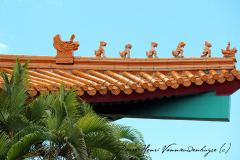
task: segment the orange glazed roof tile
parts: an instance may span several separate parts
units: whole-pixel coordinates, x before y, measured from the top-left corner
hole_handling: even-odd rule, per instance
[[[127,58],[93,57],[83,57],[75,56],[73,64],[56,64],[56,57],[48,56],[7,55],[2,54],[0,57],[0,70],[4,71],[9,75],[12,71],[12,67],[17,56],[23,65],[30,57],[29,70],[31,88],[27,91],[33,96],[47,91],[58,92],[61,83],[64,82],[67,91],[76,86],[77,94],[89,102],[105,102],[126,101],[160,97],[174,95],[189,93],[211,91],[216,91],[218,95],[229,95],[236,91],[240,86],[240,73],[235,68],[235,57],[202,57],[172,58]],[[3,84],[3,80],[0,78],[0,88]]]

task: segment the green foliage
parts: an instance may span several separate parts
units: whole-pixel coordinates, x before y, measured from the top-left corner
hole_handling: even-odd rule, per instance
[[[25,100],[29,97],[25,88],[27,83],[27,76],[26,69],[28,62],[29,64],[29,59],[27,62],[22,68],[19,61],[19,59],[17,59],[17,63],[14,67],[13,71],[11,75],[11,79],[10,81],[7,75],[4,71],[1,71],[1,75],[4,81],[4,85],[2,89],[0,89],[0,130],[7,132],[5,133],[13,132],[13,133],[23,128],[29,124],[22,114],[24,112],[26,105]],[[15,122],[17,122],[20,124],[15,124]]]
[[[5,148],[10,142],[11,141],[7,138],[9,138],[8,135],[4,132],[0,131],[0,153],[4,153]]]
[[[27,72],[28,60],[25,65],[21,66],[19,59],[17,59],[10,80],[5,72],[1,70],[1,74],[4,81],[4,87],[0,91],[0,160],[10,160],[34,158],[51,159],[68,159],[83,160],[92,159],[96,160],[139,159],[148,159],[149,157],[143,154],[142,149],[144,143],[142,134],[130,127],[114,124],[107,119],[99,117],[88,103],[85,102],[79,103],[80,98],[77,95],[74,88],[66,92],[62,82],[59,94],[53,93],[42,94],[33,100],[28,104],[25,103],[26,99],[32,98],[27,94],[26,88],[28,88],[28,76]],[[119,150],[119,146],[126,146],[129,150]]]

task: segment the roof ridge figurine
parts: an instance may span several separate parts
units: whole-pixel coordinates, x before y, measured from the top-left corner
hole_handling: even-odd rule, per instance
[[[205,45],[204,49],[202,53],[204,54],[200,56],[202,57],[206,57],[208,54],[210,58],[211,56],[211,51],[210,47],[212,47],[211,43],[210,43],[206,41],[205,40]]]
[[[178,45],[176,50],[174,52],[172,49],[172,53],[174,57],[179,58],[179,54],[181,54],[181,58],[184,58],[183,54],[183,50],[182,47],[183,49],[186,44],[185,43],[180,41]]]
[[[119,50],[119,53],[122,58],[126,58],[126,54],[128,59],[129,57],[130,59],[130,50],[132,47],[132,45],[131,44],[127,44],[126,43],[125,48],[121,53]]]
[[[148,53],[146,50],[146,54],[148,58],[153,58],[153,54],[155,57],[155,58],[159,58],[157,57],[157,53],[155,47],[159,46],[157,45],[159,44],[155,42],[151,42],[151,48]]]
[[[61,37],[58,33],[53,39],[53,45],[54,47],[57,51],[56,59],[56,63],[74,63],[74,57],[73,52],[77,50],[78,50],[79,45],[80,46],[78,41],[73,42],[75,36],[73,33],[70,39],[70,41],[62,41]],[[178,45],[176,50],[172,50],[172,55],[176,58],[184,58],[183,53],[183,49],[186,44],[185,43],[180,41]],[[226,48],[226,50],[222,49],[222,54],[226,57],[234,57],[235,59],[235,54],[238,50],[234,47],[235,48],[230,49],[230,42],[228,42],[228,44]],[[149,51],[145,51],[148,58],[153,58],[153,54],[156,58],[158,58],[156,49],[155,49],[158,45],[159,44],[155,42],[151,42],[151,47]],[[107,44],[106,42],[102,41],[100,41],[100,45],[98,50],[94,50],[96,57],[101,57],[102,54],[104,58],[105,57],[106,57],[104,48]],[[129,43],[125,45],[125,49],[121,52],[120,50],[119,52],[120,56],[123,58],[130,58],[130,50],[133,46]],[[203,51],[201,57],[207,57],[207,54],[210,58],[211,56],[211,51],[210,47],[212,47],[212,44],[206,41],[205,42],[205,46]],[[178,55],[181,54],[181,56]]]
[[[53,38],[53,45],[56,50],[57,50],[56,63],[73,63],[73,51],[77,50],[79,46],[80,46],[78,41],[73,42],[73,41],[75,37],[75,36],[73,33],[70,39],[70,41],[63,41],[62,42],[61,37],[59,34],[57,35]]]
[[[104,48],[103,47],[107,45],[107,43],[103,41],[100,41],[100,45],[99,49],[94,51],[94,52],[96,56],[97,57],[101,57],[101,54],[103,54],[103,57],[106,57]]]
[[[234,47],[233,49],[230,49],[230,42],[228,42],[228,44],[226,48],[226,50],[222,49],[220,50],[222,50],[222,54],[224,54],[224,57],[235,57],[235,52],[236,54],[238,50]]]

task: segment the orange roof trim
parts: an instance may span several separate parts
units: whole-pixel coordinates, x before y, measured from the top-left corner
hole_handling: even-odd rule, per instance
[[[36,92],[54,91],[58,91],[63,81],[68,91],[69,90],[74,87],[76,87],[77,93],[80,97],[85,93],[93,97],[97,92],[104,96],[109,90],[113,95],[117,95],[121,92],[129,96],[133,92],[141,93],[145,90],[152,92],[163,92],[169,87],[176,89],[181,85],[185,87],[191,86],[192,84],[201,85],[205,82],[209,85],[213,85],[217,80],[219,83],[223,83],[227,81],[231,82],[235,78],[240,80],[240,75],[238,70],[232,70],[228,71],[224,69],[222,70],[211,70],[199,71],[194,73],[190,71],[185,71],[181,73],[176,71],[171,71],[166,75],[158,71],[151,74],[142,71],[135,74],[126,71],[118,73],[109,70],[104,73],[98,72],[100,71],[90,70],[85,73],[81,71],[77,70],[69,70],[70,74],[65,70],[54,69],[53,72],[43,69],[35,69],[34,71],[29,69],[31,89],[32,95],[37,94]],[[0,68],[0,70],[5,71],[10,78],[11,69],[4,68]],[[0,79],[1,87],[4,80]]]

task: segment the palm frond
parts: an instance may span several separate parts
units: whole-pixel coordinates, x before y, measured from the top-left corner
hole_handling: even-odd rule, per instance
[[[64,100],[64,105],[66,112],[69,125],[71,131],[72,130],[73,130],[74,125],[77,120],[78,116],[78,103],[76,97],[77,96],[75,90],[75,88],[73,88],[67,93],[66,94]]]
[[[92,148],[90,151],[89,158],[93,159],[102,160],[115,160],[117,159],[115,155],[112,153],[106,150],[97,148]]]
[[[30,61],[30,59],[26,60],[28,61],[23,65],[21,72],[21,76],[22,75],[25,73],[26,73],[28,65],[29,65]]]
[[[13,116],[9,118],[6,124],[7,130],[9,132],[14,131],[12,132],[18,131],[28,126],[30,126],[30,121],[27,120],[25,116],[21,115],[15,115],[17,116]]]
[[[88,114],[96,114],[96,113],[93,109],[91,105],[88,103],[85,102],[87,101],[83,101],[83,102],[78,104],[78,114],[81,118],[82,117]]]
[[[140,145],[144,145],[144,141],[142,135],[139,131],[135,129],[130,126],[125,126],[118,124],[116,124],[112,123],[112,127],[116,129],[116,133],[114,134],[118,135],[119,138],[122,139],[128,140],[132,142]]]
[[[55,104],[56,99],[57,101],[57,96],[56,92],[51,92],[51,94],[47,94],[45,95],[46,97],[45,101],[46,105],[47,108],[50,109],[50,107],[54,102]]]
[[[10,102],[10,98],[8,96],[7,98],[6,92],[3,91],[5,90],[1,90],[0,93],[0,122],[2,122],[6,123],[8,118],[10,114],[9,113],[9,108],[8,110]]]
[[[24,110],[26,105],[25,101],[28,97],[26,89],[23,86],[19,85],[17,86],[12,88],[11,93],[11,102],[9,106],[10,108],[10,114],[12,115],[16,115],[23,111]]]
[[[42,94],[38,97],[27,106],[26,109],[25,114],[27,118],[31,121],[37,120],[40,119],[43,114],[45,109],[47,109],[46,100],[45,102],[46,96],[47,95]]]
[[[4,81],[4,85],[3,89],[5,93],[5,94],[9,96],[11,93],[11,87],[7,74],[3,71],[1,69],[1,75]]]
[[[27,135],[29,134],[33,134],[33,133],[38,131],[41,132],[50,132],[46,127],[34,125],[33,126],[29,126],[23,129],[14,135],[13,139],[14,141],[12,142],[16,143],[22,138]],[[55,140],[53,139],[49,139],[53,141]],[[52,137],[54,136],[50,137],[48,138],[54,138]]]
[[[88,114],[83,117],[79,118],[79,119],[76,123],[76,128],[81,128],[84,134],[85,133],[86,133],[98,131],[105,131],[109,129],[108,120],[105,118],[100,118],[99,116],[95,115]]]
[[[0,131],[0,155],[5,152],[5,147],[10,143],[10,139],[9,141],[7,134],[4,132]]]
[[[77,98],[76,97],[77,95],[75,91],[75,87],[72,88],[72,89],[65,94],[64,101],[67,107],[68,106],[73,105],[77,105]]]
[[[64,101],[65,94],[66,90],[65,92],[65,87],[64,82],[62,82],[60,88],[59,96],[60,100]]]
[[[24,151],[28,150],[32,145],[36,143],[45,141],[50,139],[51,135],[49,132],[35,131],[34,133],[28,134],[23,137],[10,148],[7,154],[7,160],[14,160],[18,158],[23,156]]]
[[[77,150],[74,146],[75,145],[72,145],[69,141],[68,144],[72,150],[74,154],[76,160],[80,160],[80,157]],[[87,158],[81,158],[84,160]]]
[[[118,159],[127,159],[127,155],[124,151],[120,150],[118,150],[119,143],[119,139],[115,136],[113,135],[105,134],[104,132],[98,131],[100,132],[94,132],[86,134],[84,137],[87,148],[97,148],[106,150],[110,152],[115,155]]]
[[[87,159],[88,155],[87,154],[87,148],[84,140],[84,136],[81,129],[76,128],[68,137],[68,141],[67,139],[69,145],[73,150],[76,157],[78,159],[77,157],[79,157],[79,159],[83,159],[83,160]]]
[[[58,130],[60,126],[62,129],[63,127],[63,123],[66,118],[66,110],[64,105],[61,100],[57,100],[52,104],[51,108],[52,110],[47,112],[49,113],[49,114],[47,118],[46,117],[46,122],[49,129],[52,130]],[[65,125],[65,126],[68,124],[64,123]],[[64,128],[66,129],[66,127]]]
[[[13,70],[11,74],[11,82],[10,80],[11,86],[16,87],[20,85],[21,86],[22,86],[27,89],[28,88],[30,88],[29,77],[27,69],[28,65],[30,61],[30,60],[29,58],[25,64],[22,67],[20,62],[18,57],[17,59],[16,57],[16,63],[14,65]]]
[[[27,78],[28,80],[28,75],[27,68],[29,64],[30,60],[29,58],[26,63],[22,66],[21,65],[19,58],[16,58],[16,63],[13,68],[13,76],[15,72],[16,73],[18,73],[14,76],[17,76],[14,78],[21,78],[19,79],[15,79],[20,81],[22,82],[26,81]]]

